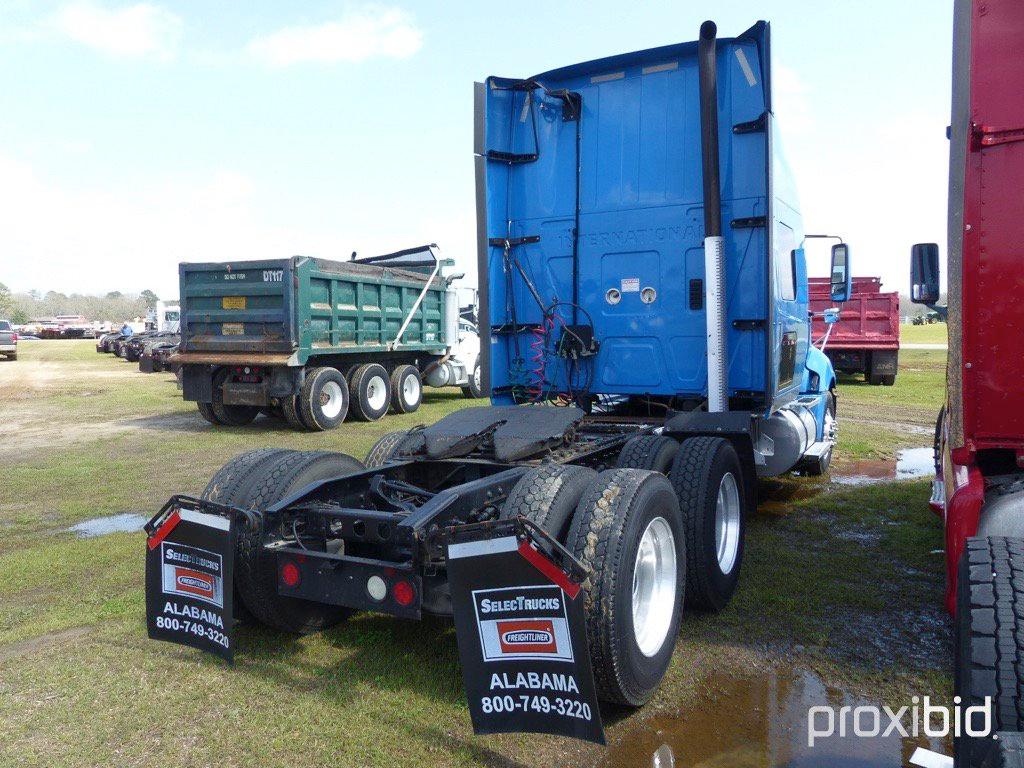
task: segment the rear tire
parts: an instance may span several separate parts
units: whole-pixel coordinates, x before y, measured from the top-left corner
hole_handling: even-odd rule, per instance
[[[738,455],[729,441],[719,437],[692,437],[682,442],[669,476],[678,498],[685,528],[687,560],[686,605],[688,609],[719,611],[730,601],[738,583],[744,548],[745,520],[749,502],[746,497],[746,482]]]
[[[399,365],[393,371],[390,378],[390,385],[392,393],[391,400],[393,410],[397,413],[413,413],[418,409],[422,401],[422,380],[418,369],[412,365]]]
[[[313,482],[363,469],[362,463],[346,454],[322,452],[288,452],[264,465],[240,505],[256,511],[256,525],[242,526],[238,532],[235,579],[243,604],[256,620],[275,629],[296,634],[307,634],[335,624],[348,616],[350,611],[339,607],[280,595],[277,590],[277,563],[275,555],[264,550],[262,544],[268,521],[263,510],[290,494]]]
[[[469,377],[469,385],[461,388],[464,397],[471,399],[479,399],[483,397],[481,374],[481,363],[478,355],[473,369]]]
[[[529,470],[514,486],[500,514],[500,519],[512,519],[521,516],[536,524],[547,533],[560,542],[564,543],[572,516],[584,493],[590,484],[597,476],[597,472],[591,468],[574,465],[545,464]]]
[[[297,400],[301,421],[309,428],[316,431],[323,431],[334,428],[343,422],[349,410],[349,389],[344,377],[337,369],[330,367],[318,367],[307,371],[304,383]]]
[[[1024,597],[1024,540],[999,537],[976,537],[969,539],[959,565],[957,580],[957,613],[955,623],[955,695],[961,696],[962,708],[983,704],[986,697],[992,698],[992,731],[1024,731],[1023,707],[1024,665],[1017,650],[1024,647],[1024,618],[1017,614],[1015,607]],[[954,739],[955,765],[959,768],[971,768],[990,764],[985,760],[996,744],[991,737],[971,737],[964,735]]]
[[[375,468],[385,465],[402,452],[403,448],[412,447],[406,445],[407,441],[411,436],[408,431],[401,430],[388,433],[381,437],[371,448],[367,455],[364,463],[367,468]]]
[[[303,421],[298,403],[298,396],[287,396],[281,399],[281,405],[282,413],[286,421],[291,428],[296,431],[305,432],[311,431],[310,427]]]
[[[603,472],[589,484],[574,514],[567,539],[567,547],[593,573],[585,585],[586,633],[598,697],[608,702],[637,707],[647,701],[659,685],[671,661],[681,619],[686,567],[683,523],[676,498],[668,479],[658,473],[632,469],[616,469]]]
[[[352,374],[350,385],[353,415],[358,419],[364,421],[377,421],[386,414],[391,400],[391,389],[388,373],[380,364],[370,363],[359,366]]]
[[[669,436],[647,435],[638,435],[629,439],[622,448],[617,459],[616,468],[632,468],[656,471],[667,475],[671,468],[674,459],[679,449],[679,442]]]
[[[204,419],[212,425],[216,426],[221,424],[214,411],[211,403],[201,402],[196,402],[199,412]]]
[[[223,425],[240,427],[250,424],[259,415],[259,408],[255,406],[243,405],[228,405],[223,403],[223,384],[229,374],[227,370],[222,369],[213,380],[213,398],[212,407],[217,420]]]

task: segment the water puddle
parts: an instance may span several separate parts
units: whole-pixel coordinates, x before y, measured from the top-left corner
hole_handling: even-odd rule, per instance
[[[831,472],[831,481],[844,485],[865,485],[885,481],[910,479],[933,476],[934,472],[933,448],[929,447],[918,447],[899,450],[895,460],[862,460],[845,463]]]
[[[919,746],[949,756],[953,750],[949,740],[900,735],[854,736],[853,731],[853,708],[864,706],[876,707],[880,704],[828,686],[811,671],[788,670],[740,680],[725,676],[715,676],[708,682],[709,696],[674,715],[661,715],[625,723],[624,735],[611,745],[600,765],[609,768],[818,768],[899,768],[910,765],[909,758]],[[814,746],[809,746],[808,713],[811,707],[829,706],[834,716],[834,733],[828,736],[828,718],[824,712],[816,713]],[[846,711],[846,736],[839,736],[840,707],[851,707]],[[873,733],[872,716],[862,713],[859,728]],[[888,717],[880,712],[880,735],[890,725]],[[900,720],[907,732],[913,734],[910,714]]]
[[[135,513],[123,513],[114,515],[99,517],[83,521],[66,529],[82,538],[94,537],[122,532],[132,532],[141,530],[148,518]]]

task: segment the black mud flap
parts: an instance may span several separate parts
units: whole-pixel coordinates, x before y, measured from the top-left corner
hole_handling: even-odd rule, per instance
[[[586,575],[582,567],[558,544],[521,520],[498,523],[496,527],[453,533],[448,543],[447,566],[465,689],[475,733],[528,732],[555,734],[605,744],[586,638],[583,593],[580,586]]]
[[[177,495],[147,524],[146,583],[146,606],[148,634],[150,638],[188,645],[232,661],[234,646],[233,591],[233,564],[235,545],[236,509]]]

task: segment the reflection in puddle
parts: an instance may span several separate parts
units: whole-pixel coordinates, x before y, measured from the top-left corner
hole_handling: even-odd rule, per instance
[[[782,672],[770,672],[761,677],[738,680],[723,675],[714,676],[707,682],[708,696],[674,715],[661,715],[625,724],[624,735],[610,747],[601,765],[610,768],[816,768],[898,768],[909,765],[908,760],[918,746],[944,754],[952,754],[952,745],[945,740],[895,736],[855,737],[849,728],[846,736],[816,737],[813,748],[808,746],[808,709],[824,705],[835,709],[879,704],[827,686],[812,672],[787,670]]]
[[[83,538],[99,536],[122,532],[132,532],[141,530],[148,518],[135,513],[124,513],[115,515],[99,517],[87,520],[72,526],[68,530]]]
[[[896,460],[864,460],[849,462],[831,473],[831,481],[846,485],[864,485],[887,480],[904,480],[932,476],[934,472],[934,461],[933,450],[930,446],[898,450]]]

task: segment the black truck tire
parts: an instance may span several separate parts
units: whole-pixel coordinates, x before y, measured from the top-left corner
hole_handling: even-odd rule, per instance
[[[536,524],[555,539],[563,543],[573,514],[587,488],[598,474],[591,468],[575,465],[545,464],[529,470],[514,486],[503,507],[500,519],[512,519],[521,516]]]
[[[277,588],[278,578],[276,556],[264,551],[262,545],[267,520],[263,510],[290,494],[313,482],[363,469],[362,463],[347,454],[324,452],[290,452],[277,457],[261,467],[255,483],[251,484],[246,495],[239,505],[256,511],[256,525],[239,527],[235,567],[236,584],[244,606],[256,620],[272,628],[295,634],[307,634],[338,623],[350,613],[345,608],[279,595]]]
[[[584,586],[587,639],[598,697],[607,702],[637,707],[649,700],[668,668],[677,639],[682,610],[686,565],[683,523],[670,481],[659,473],[633,469],[613,469],[602,472],[590,483],[573,515],[566,546],[593,573]],[[633,587],[639,574],[635,570],[658,562],[664,576],[674,573],[674,580],[653,578],[647,582],[663,586],[652,593],[657,599],[646,600],[643,588],[639,593],[643,602],[634,606]],[[637,558],[642,542],[658,551],[657,558]]]
[[[311,430],[302,419],[297,396],[286,396],[281,399],[281,408],[283,416],[290,427],[294,430],[304,432]]]
[[[204,419],[212,425],[218,425],[221,423],[218,419],[214,411],[211,403],[201,402],[197,402],[198,411]]]
[[[740,460],[732,444],[724,438],[703,436],[683,439],[669,475],[679,501],[686,533],[687,568],[686,589],[686,608],[717,612],[730,601],[738,583],[744,548],[746,517],[749,505],[746,493],[746,480]]]
[[[422,381],[419,371],[414,365],[398,365],[390,375],[391,401],[393,410],[397,413],[413,413],[418,409],[422,401]]]
[[[638,435],[629,439],[620,451],[616,464],[620,468],[632,468],[656,471],[667,475],[679,449],[679,442],[671,437],[660,435]]]
[[[992,698],[992,730],[997,731],[1024,731],[1024,662],[1020,659],[1024,644],[1024,618],[1016,613],[1024,596],[1024,539],[997,537],[975,537],[968,540],[958,568],[955,631],[955,696],[961,696],[961,709],[983,704],[986,697]],[[955,765],[960,768],[992,765],[987,759],[993,746],[992,737],[971,737],[963,735],[954,739]]]
[[[344,376],[337,369],[330,367],[318,367],[307,371],[303,385],[296,401],[301,420],[310,430],[321,431],[335,428],[343,422],[349,410],[349,388]]]
[[[377,421],[387,413],[391,399],[390,377],[384,367],[375,363],[360,365],[352,374],[350,382],[351,401],[353,415],[358,419],[364,421]]]
[[[938,413],[934,432],[933,449],[933,460],[935,474],[937,478],[942,478],[942,430],[944,422],[945,410],[945,405],[943,405]]]
[[[237,505],[247,494],[261,465],[293,452],[292,450],[263,448],[249,451],[236,456],[217,471],[206,486],[201,495],[202,499],[229,505]]]
[[[380,438],[370,449],[364,462],[366,468],[375,468],[385,465],[400,452],[410,435],[406,429],[387,433]]]
[[[469,384],[461,388],[464,397],[471,399],[479,399],[483,397],[481,377],[481,363],[479,355],[469,376]]]

